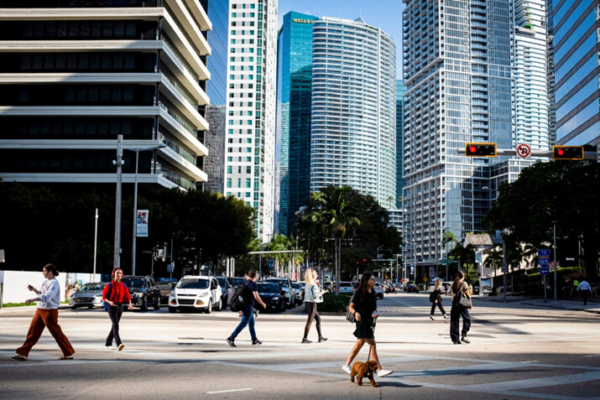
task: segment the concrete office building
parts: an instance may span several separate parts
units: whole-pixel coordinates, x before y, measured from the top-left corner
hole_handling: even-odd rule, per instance
[[[124,8],[124,2],[113,0],[33,0],[29,1],[5,0],[0,3],[0,51],[3,61],[0,66],[0,123],[4,127],[0,133],[0,178],[6,181],[50,183],[115,183],[116,175],[112,161],[115,157],[117,134],[124,137],[124,183],[134,182],[135,153],[126,149],[150,147],[165,143],[167,148],[140,153],[139,180],[142,186],[194,189],[208,179],[201,162],[208,152],[203,142],[205,132],[209,127],[204,114],[209,101],[205,88],[210,75],[204,59],[212,52],[205,37],[212,25],[200,2],[188,0],[129,0]]]
[[[552,0],[553,8],[551,15],[553,34],[555,85],[554,89],[556,117],[556,140],[558,144],[575,145],[598,144],[600,140],[600,70],[598,66],[599,46],[598,28],[600,23],[599,6],[597,0],[563,1]]]
[[[283,24],[278,35],[278,88],[277,101],[278,135],[281,141],[280,179],[279,184],[280,190],[279,203],[280,207],[278,232],[289,236],[294,230],[296,213],[300,207],[305,205],[305,201],[310,195],[310,178],[311,114],[313,21],[318,17],[294,12],[290,12],[283,17]]]
[[[355,21],[336,18],[323,17],[313,22],[312,98],[311,131],[310,192],[316,191],[328,185],[348,185],[364,194],[370,194],[385,208],[395,203],[396,191],[396,48],[392,38],[380,29],[368,25],[360,18]]]
[[[224,194],[234,195],[254,207],[256,219],[254,228],[256,235],[261,241],[265,241],[273,233],[274,215],[274,175],[276,84],[277,42],[277,0],[229,0],[229,26],[227,96],[227,130],[225,148],[225,177]]]

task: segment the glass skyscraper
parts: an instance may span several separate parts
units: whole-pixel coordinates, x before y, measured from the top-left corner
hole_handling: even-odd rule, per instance
[[[281,141],[280,178],[280,192],[279,232],[288,235],[293,232],[296,219],[295,213],[305,202],[310,193],[310,148],[311,110],[313,21],[318,17],[294,12],[290,12],[283,17],[283,25],[279,32],[278,43],[278,90],[277,97],[278,135]]]
[[[348,185],[364,194],[371,194],[384,208],[396,203],[396,46],[390,36],[378,28],[370,26],[361,19],[354,21],[336,18],[324,17],[313,22],[313,38],[310,185],[311,192],[329,185]]]
[[[598,66],[599,48],[598,26],[600,18],[598,2],[594,0],[560,1],[554,0],[553,4],[552,19],[554,56],[555,85],[554,89],[556,117],[556,139],[558,144],[577,145],[598,144],[600,135],[600,111],[599,70]]]
[[[403,208],[400,200],[402,197],[402,193],[405,182],[403,175],[403,150],[402,146],[403,142],[403,98],[406,92],[406,86],[404,86],[402,80],[397,80],[396,85],[396,195],[395,202],[397,208]]]

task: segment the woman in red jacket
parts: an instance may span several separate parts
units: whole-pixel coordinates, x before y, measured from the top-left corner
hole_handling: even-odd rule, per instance
[[[124,348],[119,335],[119,322],[121,318],[123,310],[122,306],[124,303],[128,303],[128,309],[133,311],[133,308],[129,291],[126,285],[120,280],[123,276],[123,269],[117,268],[112,271],[112,281],[104,287],[102,297],[104,302],[108,303],[108,313],[112,322],[112,326],[106,340],[106,348],[112,348],[113,337],[114,338],[118,347],[118,351],[120,351]]]

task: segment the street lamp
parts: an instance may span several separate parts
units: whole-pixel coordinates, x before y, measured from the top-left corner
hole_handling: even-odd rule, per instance
[[[556,251],[556,225],[558,221],[555,220],[550,222],[553,224],[553,238],[554,260],[554,299],[556,302],[557,298],[557,271],[558,267]]]
[[[158,145],[150,147],[143,148],[139,148],[127,149],[136,153],[135,171],[134,190],[134,203],[133,226],[132,249],[132,275],[136,276],[136,251],[137,229],[137,203],[138,181],[139,152],[144,151],[150,151],[158,149],[168,147],[163,143],[159,143]]]

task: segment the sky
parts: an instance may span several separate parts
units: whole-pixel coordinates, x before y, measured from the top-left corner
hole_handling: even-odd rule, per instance
[[[402,12],[405,7],[402,0],[278,0],[278,27],[281,27],[284,15],[291,11],[295,11],[320,17],[324,16],[341,18],[354,20],[360,16],[367,24],[381,29],[392,37],[396,44],[397,52],[397,78],[401,79],[402,75],[401,71],[402,61]]]

